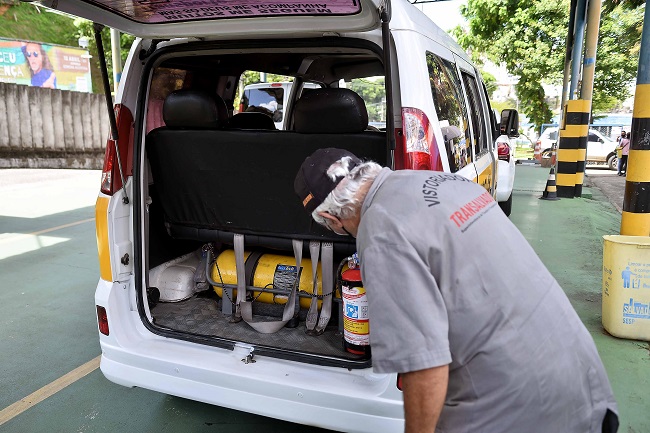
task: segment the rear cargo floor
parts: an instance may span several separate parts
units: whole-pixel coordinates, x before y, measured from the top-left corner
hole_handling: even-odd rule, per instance
[[[318,336],[307,335],[304,321],[296,328],[283,328],[275,334],[260,334],[243,321],[236,323],[230,323],[231,316],[221,313],[221,301],[207,297],[194,297],[184,301],[172,303],[160,303],[151,310],[155,324],[175,330],[208,336],[220,337],[254,345],[261,345],[279,348],[298,352],[329,356],[349,360],[359,360],[358,356],[345,352],[342,347],[342,336],[339,331],[334,317],[322,335]],[[259,316],[255,316],[257,320],[276,320],[278,318]]]

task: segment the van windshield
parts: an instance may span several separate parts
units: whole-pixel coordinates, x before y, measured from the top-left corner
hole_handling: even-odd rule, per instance
[[[284,89],[281,87],[269,87],[267,88],[253,88],[245,90],[241,102],[240,111],[253,112],[261,112],[270,116],[274,122],[279,122],[282,120]]]
[[[268,0],[251,1],[241,0],[185,0],[181,2],[163,1],[139,1],[135,2],[119,0],[85,0],[119,15],[143,23],[156,23],[219,19],[228,18],[258,17],[277,16],[302,16],[353,15],[361,12],[361,4],[356,0],[284,0],[280,1]]]

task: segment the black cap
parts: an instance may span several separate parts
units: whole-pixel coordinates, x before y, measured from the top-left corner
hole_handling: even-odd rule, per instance
[[[318,150],[304,160],[300,168],[294,182],[294,189],[301,201],[306,211],[311,214],[326,198],[329,194],[339,184],[343,177],[340,177],[333,181],[327,174],[327,171],[332,164],[347,156],[351,158],[349,169],[361,164],[361,160],[351,153],[346,150],[334,148],[327,148]]]

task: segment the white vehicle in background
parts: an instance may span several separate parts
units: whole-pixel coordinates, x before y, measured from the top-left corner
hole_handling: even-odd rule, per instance
[[[261,112],[271,117],[277,129],[281,130],[284,129],[284,123],[286,108],[290,100],[290,94],[293,86],[293,82],[278,82],[268,83],[262,83],[252,84],[245,86],[241,98],[239,108],[239,112]],[[312,83],[304,83],[303,89],[312,89],[319,88],[322,86]]]
[[[616,141],[604,135],[595,129],[589,129],[586,157],[586,163],[594,163],[607,164],[611,170],[617,170],[617,158],[615,149],[617,145]],[[558,142],[558,127],[549,127],[544,130],[537,142],[540,146],[542,157],[551,157],[552,146]]]

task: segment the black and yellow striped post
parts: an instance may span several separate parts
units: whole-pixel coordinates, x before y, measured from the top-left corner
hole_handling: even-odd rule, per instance
[[[646,2],[644,23],[641,43],[631,133],[631,140],[626,173],[626,180],[620,234],[634,236],[650,236],[650,70],[648,66],[650,62],[650,8]]]
[[[556,179],[558,196],[567,198],[580,197],[582,193],[588,135],[588,128],[591,106],[591,100],[576,99],[578,100],[568,100],[564,108],[563,125],[559,132],[559,147],[557,153],[557,170]]]

